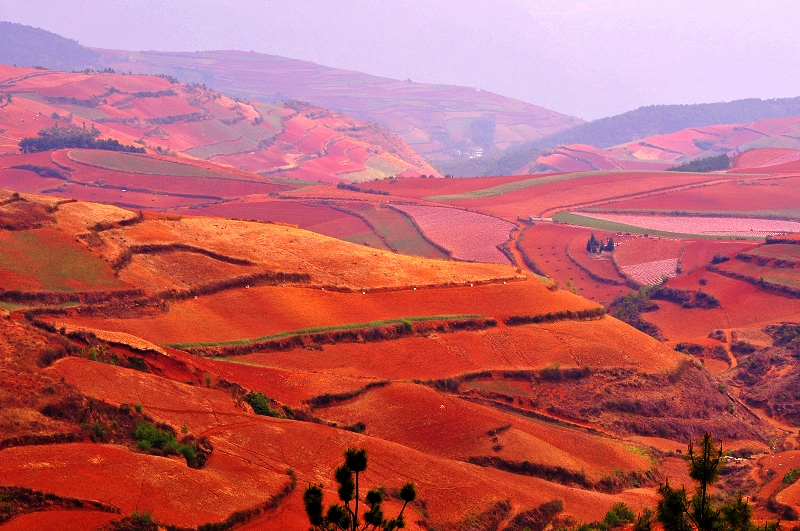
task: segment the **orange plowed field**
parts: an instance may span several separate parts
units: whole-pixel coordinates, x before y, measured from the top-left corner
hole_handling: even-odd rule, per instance
[[[570,156],[560,153],[554,153],[554,154],[542,157],[537,160],[537,162],[557,169],[557,171],[568,172],[577,172],[590,171],[596,169],[586,162],[582,161]]]
[[[340,238],[369,231],[369,227],[361,220],[322,204],[307,204],[296,201],[253,198],[245,201],[235,201],[205,205],[201,209],[188,212],[224,218],[251,219],[262,221],[273,221],[292,224],[318,233]]]
[[[200,434],[223,425],[241,422],[246,415],[244,410],[240,409],[231,395],[215,390],[185,384],[128,369],[91,361],[81,358],[66,358],[56,363],[48,370],[70,382],[87,395],[97,397],[113,404],[142,404],[145,413],[163,422],[168,422],[177,428],[186,425],[192,433]]]
[[[686,248],[681,259],[681,266],[684,272],[688,274],[699,268],[704,268],[711,260],[715,254],[721,254],[727,256],[731,256],[742,250],[752,247],[752,244],[748,242],[736,242],[708,241],[704,240],[702,241],[690,241],[686,242]]]
[[[25,170],[13,169],[0,169],[0,188],[30,193],[40,193],[45,190],[50,190],[64,185],[65,181],[59,179],[49,178],[44,178],[33,172]]]
[[[289,352],[276,352],[243,356],[239,359],[267,366],[302,371],[316,371],[344,375],[357,374],[380,379],[442,378],[487,369],[528,368],[541,368],[553,363],[577,367],[633,366],[643,371],[655,372],[673,367],[683,356],[654,339],[635,332],[629,326],[609,317],[597,321],[575,322],[568,321],[549,324],[512,327],[500,327],[484,331],[453,334],[433,334],[427,337],[409,337],[393,341],[369,344],[345,343],[325,346],[322,353],[300,349]],[[604,336],[604,344],[599,344],[591,338]],[[636,347],[630,343],[635,336]]]
[[[151,513],[154,519],[163,523],[196,526],[204,523],[224,520],[231,512],[253,506],[279,490],[286,481],[285,475],[262,469],[257,473],[255,467],[249,467],[251,474],[245,482],[226,476],[235,469],[235,463],[225,455],[214,456],[223,469],[212,462],[203,470],[190,469],[180,460],[132,453],[125,448],[87,443],[15,447],[0,451],[0,476],[3,484],[25,487],[65,496],[99,501],[119,507],[126,516],[135,510]]]
[[[512,461],[526,461],[560,467],[577,472],[582,471],[595,480],[617,467],[628,470],[646,470],[651,466],[647,459],[614,440],[594,437],[580,431],[494,410],[451,396],[443,395],[426,386],[408,383],[397,383],[370,391],[349,402],[319,410],[318,414],[327,419],[345,423],[364,422],[367,426],[367,434],[441,457],[463,460],[473,456],[495,456]],[[494,442],[487,432],[508,425],[512,427],[498,435],[499,442]],[[492,449],[495,444],[501,444],[502,450]]]
[[[421,498],[426,500],[428,509],[434,521],[449,522],[461,520],[476,510],[483,511],[501,499],[512,498],[523,507],[532,507],[555,498],[563,499],[570,512],[583,519],[600,519],[616,498],[620,498],[638,508],[653,495],[648,491],[633,490],[614,496],[571,488],[531,477],[521,476],[428,455],[412,449],[376,438],[313,425],[308,423],[265,421],[248,427],[234,428],[217,436],[218,441],[223,439],[234,447],[248,448],[264,462],[276,464],[283,469],[291,467],[298,471],[313,470],[312,474],[299,474],[298,483],[321,482],[331,489],[334,469],[340,464],[342,448],[349,446],[365,447],[369,454],[369,467],[361,478],[362,486],[369,488],[376,485],[401,485],[413,477]],[[291,528],[305,528],[307,522],[295,514]],[[408,519],[409,523],[417,521],[418,508],[412,507]],[[291,516],[284,513],[278,516],[277,522],[292,522]],[[291,499],[299,499],[303,494],[299,487]],[[458,496],[452,497],[453,488],[462,493]],[[325,499],[330,500],[334,493],[326,492]],[[396,510],[387,505],[387,512]],[[287,508],[294,503],[290,499]]]
[[[665,337],[672,341],[681,341],[697,337],[705,337],[712,331],[719,328],[756,327],[765,326],[769,323],[800,320],[800,300],[760,289],[746,282],[729,278],[700,268],[690,274],[680,276],[669,281],[670,287],[692,290],[700,289],[720,299],[721,307],[713,309],[685,309],[678,305],[664,301],[659,301],[660,310],[646,314],[646,319],[660,327]],[[698,281],[703,277],[708,282],[701,286]]]
[[[677,175],[671,172],[614,172],[591,174],[575,178],[566,178],[486,198],[454,200],[453,204],[463,207],[472,208],[508,219],[515,219],[519,215],[526,217],[530,215],[548,215],[568,207],[593,205],[635,194],[645,194],[671,187],[684,186],[708,180],[708,175],[684,174]]]
[[[790,156],[798,153],[796,150],[784,148],[765,148],[761,149],[754,149],[741,154],[736,157],[734,167],[738,169],[759,168],[788,155]]]
[[[668,259],[678,259],[681,255],[687,244],[682,240],[650,237],[632,237],[626,239],[614,252],[615,259],[621,267]]]
[[[703,186],[644,198],[618,202],[609,207],[615,210],[650,210],[707,211],[716,212],[797,210],[800,203],[800,194],[795,184],[784,180],[748,181],[730,181],[710,186]]]
[[[586,253],[585,246],[593,232],[598,238],[607,239],[611,234],[582,228],[557,224],[540,223],[526,229],[522,240],[519,245],[522,251],[549,277],[557,281],[564,290],[567,286],[567,281],[571,282],[581,296],[605,305],[629,291],[626,286],[600,282],[591,278],[588,274],[571,261],[565,253],[568,245],[573,257],[592,272],[604,278],[622,281],[610,260],[592,260],[579,253]],[[614,240],[620,242],[619,237]]]
[[[617,271],[611,259],[610,253],[591,253],[586,250],[586,244],[590,236],[585,238],[586,232],[579,235],[568,241],[567,247],[570,256],[573,260],[599,277],[610,280],[622,282],[624,280]],[[606,242],[610,236],[604,233],[599,232],[594,234]],[[540,258],[546,253],[538,249]]]
[[[41,512],[30,513],[16,517],[10,521],[0,525],[0,529],[4,531],[40,531],[46,529],[57,529],[61,531],[80,531],[95,530],[112,521],[117,520],[123,516],[112,513],[93,511],[50,510]]]
[[[419,199],[432,196],[458,194],[481,190],[508,183],[530,179],[530,175],[510,176],[440,179],[436,178],[408,178],[370,183],[370,187],[398,196]]]
[[[800,275],[796,269],[792,268],[762,266],[757,263],[735,260],[731,260],[719,265],[719,268],[724,271],[743,276],[754,281],[758,281],[762,279],[766,282],[788,287],[795,290],[800,289]]]
[[[141,319],[121,319],[84,317],[63,319],[64,322],[96,328],[110,327],[160,343],[212,342],[248,339],[312,327],[368,322],[416,316],[475,314],[502,319],[515,315],[541,314],[566,308],[577,309],[594,307],[593,303],[564,292],[552,294],[538,280],[469,287],[435,288],[435,297],[430,289],[407,290],[369,293],[342,293],[317,289],[267,286],[233,290],[173,303],[168,313]],[[218,326],[208,328],[208,322],[217,322]]]

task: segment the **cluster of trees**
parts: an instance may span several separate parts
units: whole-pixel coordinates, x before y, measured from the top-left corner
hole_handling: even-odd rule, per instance
[[[136,153],[146,153],[144,148],[121,144],[117,139],[98,139],[100,132],[93,124],[91,129],[87,129],[84,122],[83,129],[75,126],[59,127],[57,123],[53,128],[40,130],[37,137],[30,137],[20,140],[19,147],[23,153],[32,153],[67,148],[81,148]]]
[[[686,172],[697,172],[702,173],[714,171],[726,170],[730,168],[730,159],[727,154],[721,154],[721,155],[702,158],[667,169],[667,171]]]
[[[313,531],[349,531],[368,530],[392,531],[405,527],[403,513],[408,503],[413,502],[417,495],[414,483],[406,483],[399,491],[399,497],[404,502],[397,518],[385,518],[382,508],[384,497],[383,491],[376,489],[370,489],[363,500],[369,508],[362,514],[363,522],[359,516],[360,492],[359,482],[360,476],[367,468],[367,454],[365,449],[348,448],[345,452],[345,461],[335,472],[335,478],[338,485],[337,491],[340,503],[331,504],[325,512],[323,508],[323,493],[321,485],[309,485],[303,495],[305,510]]]
[[[613,252],[615,248],[615,244],[613,238],[609,237],[605,244],[602,240],[598,240],[594,234],[592,233],[589,240],[587,242],[586,248],[588,252],[594,253],[598,253],[604,251]]]
[[[658,489],[659,499],[655,511],[646,508],[638,517],[623,503],[615,504],[602,522],[578,525],[562,529],[576,531],[605,531],[633,522],[633,531],[651,531],[657,523],[665,531],[780,531],[780,521],[770,522],[758,526],[752,521],[753,507],[739,492],[723,500],[719,494],[711,495],[712,486],[719,478],[724,466],[722,445],[707,432],[699,442],[690,441],[685,457],[690,478],[698,484],[691,495],[685,487],[677,488],[666,482]],[[384,498],[382,490],[372,489],[366,494],[365,501],[368,508],[363,514],[363,521],[359,517],[359,477],[367,468],[367,455],[364,449],[348,448],[345,452],[345,461],[335,472],[340,503],[331,504],[325,512],[323,508],[323,493],[321,485],[309,485],[304,492],[305,510],[310,522],[312,531],[359,531],[363,530],[392,531],[405,527],[403,513],[407,505],[416,499],[416,490],[413,483],[408,483],[399,490],[399,497],[404,503],[397,518],[385,519],[381,506]],[[563,503],[558,499],[551,503],[554,509],[549,519],[563,510]]]
[[[686,458],[689,468],[689,476],[698,484],[691,497],[687,492],[685,486],[679,489],[672,487],[667,481],[659,489],[659,499],[655,515],[656,520],[663,526],[664,531],[778,531],[780,527],[779,522],[766,523],[761,527],[757,527],[752,521],[753,508],[740,492],[721,503],[716,502],[710,491],[722,472],[723,466],[723,453],[721,444],[714,441],[707,432],[697,446],[690,441]],[[649,531],[649,525],[642,525],[643,531]]]

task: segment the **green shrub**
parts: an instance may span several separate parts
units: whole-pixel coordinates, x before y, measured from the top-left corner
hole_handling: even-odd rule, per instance
[[[784,484],[791,484],[795,482],[800,474],[800,468],[794,468],[790,470],[790,471],[786,473],[782,480]]]
[[[282,418],[286,417],[282,413],[272,408],[271,399],[266,396],[261,392],[257,392],[255,393],[251,392],[244,396],[244,401],[248,403],[252,407],[255,414],[273,417]]]

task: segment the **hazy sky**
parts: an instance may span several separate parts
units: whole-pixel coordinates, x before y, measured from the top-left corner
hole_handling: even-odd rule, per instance
[[[135,50],[183,50],[239,49],[275,54],[389,77],[479,87],[590,120],[650,104],[711,102],[751,97],[773,98],[800,95],[800,2],[793,0],[467,0],[0,0],[0,19],[36,26],[75,39],[87,46]]]

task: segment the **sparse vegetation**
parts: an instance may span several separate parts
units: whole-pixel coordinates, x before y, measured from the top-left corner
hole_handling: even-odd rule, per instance
[[[182,455],[186,460],[188,466],[192,468],[202,468],[205,464],[210,453],[210,446],[207,441],[197,440],[190,436],[185,438],[185,443],[178,442],[172,429],[165,425],[157,426],[147,421],[141,421],[135,426],[134,437],[139,449],[150,454],[167,456],[172,455]]]
[[[714,171],[726,170],[730,168],[730,159],[727,154],[724,153],[720,155],[702,158],[667,169],[667,171],[686,172],[697,172],[702,173]]]
[[[117,139],[97,139],[101,132],[92,125],[92,129],[81,128],[74,126],[61,127],[57,125],[52,128],[40,130],[37,137],[31,137],[23,138],[19,143],[20,150],[24,153],[32,153],[67,148],[81,148],[134,153],[145,153],[145,148],[120,144]]]
[[[360,529],[368,529],[384,531],[393,531],[405,526],[403,514],[407,505],[416,499],[417,493],[413,483],[406,483],[399,491],[399,497],[403,505],[397,517],[386,519],[382,507],[385,495],[381,489],[370,489],[362,501],[359,482],[360,476],[367,468],[367,453],[365,449],[348,448],[345,452],[345,461],[335,472],[335,479],[339,486],[337,491],[341,503],[331,504],[327,510],[323,510],[323,496],[322,485],[308,485],[303,496],[305,510],[313,531],[356,531]],[[359,503],[366,503],[368,509],[363,514],[359,514]]]
[[[739,493],[719,504],[712,499],[711,488],[719,478],[724,466],[722,445],[713,440],[710,434],[706,433],[696,447],[692,440],[688,445],[687,460],[689,468],[689,475],[698,485],[694,494],[689,497],[685,487],[678,489],[665,482],[659,489],[659,500],[656,512],[656,518],[666,531],[753,531],[757,529],[751,519],[753,510],[748,501]],[[778,531],[778,522],[765,524],[764,531]]]
[[[272,400],[259,391],[255,393],[251,392],[244,396],[244,401],[246,402],[252,407],[255,414],[260,415],[279,418],[286,418],[285,414],[272,407]]]

